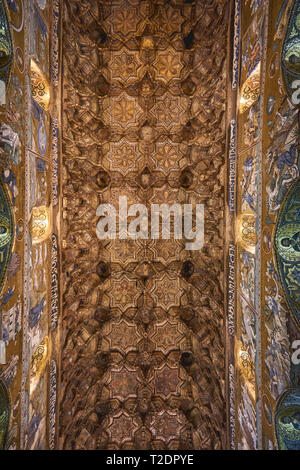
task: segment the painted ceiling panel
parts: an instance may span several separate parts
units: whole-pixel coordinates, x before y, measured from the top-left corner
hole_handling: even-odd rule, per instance
[[[127,0],[107,2],[92,1],[86,2],[66,1],[64,9],[64,36],[63,45],[64,77],[63,156],[65,169],[64,180],[64,272],[65,276],[61,406],[61,446],[66,449],[220,449],[226,446],[224,393],[223,274],[223,217],[224,195],[221,168],[224,162],[225,138],[224,124],[226,47],[227,24],[225,2],[172,2]],[[139,203],[150,209],[150,204],[204,204],[206,221],[205,246],[202,251],[186,251],[184,240],[100,240],[96,238],[97,210],[99,203],[109,203],[119,210],[119,196],[127,196],[128,204]]]

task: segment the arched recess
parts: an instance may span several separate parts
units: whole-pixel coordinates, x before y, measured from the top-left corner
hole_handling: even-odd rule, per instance
[[[300,450],[300,409],[299,405],[300,399],[300,390],[299,389],[292,389],[285,391],[279,400],[275,412],[275,427],[278,446],[280,450]]]
[[[280,276],[280,280],[293,321],[296,326],[295,331],[300,332],[300,178],[298,178],[288,192],[282,205],[275,229],[274,246],[277,268]],[[274,415],[275,433],[279,450],[300,450],[300,368],[292,359],[291,363],[290,386],[278,399]],[[281,54],[281,69],[285,90],[292,104],[296,107],[300,104],[299,94],[300,84],[300,0],[295,0],[291,11]]]
[[[4,450],[5,448],[9,426],[11,410],[11,407],[9,393],[6,386],[4,382],[0,378],[0,450]]]
[[[300,224],[299,220],[300,208],[300,178],[291,189],[288,194],[286,199],[283,205],[277,222],[274,241],[275,245],[276,260],[281,279],[281,283],[285,293],[286,299],[292,313],[295,322],[300,330],[300,281],[299,277],[300,273]]]
[[[299,83],[300,77],[300,1],[298,0],[294,2],[294,3],[287,29],[281,55],[281,63],[283,79],[287,93],[293,102],[293,96],[295,89],[299,88],[300,82]]]
[[[9,23],[9,19],[5,1],[1,0],[0,3],[0,81],[5,83],[7,86],[10,76],[10,74],[13,63],[13,56],[14,58],[12,37]]]

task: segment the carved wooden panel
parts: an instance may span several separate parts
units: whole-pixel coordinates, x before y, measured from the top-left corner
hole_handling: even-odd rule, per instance
[[[63,157],[64,161],[64,212],[63,249],[64,297],[62,375],[60,414],[61,448],[68,449],[217,449],[225,447],[226,425],[224,387],[225,365],[223,319],[224,313],[223,284],[223,221],[224,199],[222,168],[224,162],[226,75],[227,2],[212,0],[152,0],[74,1],[68,0],[64,2],[63,49],[64,79]],[[113,203],[117,209],[120,195],[127,196],[129,203],[205,204],[205,247],[200,251],[185,251],[185,240],[98,240],[96,233],[96,209],[100,203]]]

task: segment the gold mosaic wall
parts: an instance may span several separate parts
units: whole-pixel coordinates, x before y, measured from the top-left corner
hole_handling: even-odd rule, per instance
[[[300,407],[299,392],[292,356],[295,351],[294,342],[300,338],[299,329],[287,294],[284,290],[276,248],[276,228],[281,219],[289,192],[299,180],[299,141],[298,110],[289,93],[283,78],[282,58],[291,14],[298,18],[293,9],[300,2],[286,1],[246,1],[235,1],[235,30],[234,53],[239,52],[239,59],[233,70],[232,93],[236,102],[236,111],[232,115],[231,130],[233,135],[230,157],[232,162],[236,159],[236,206],[232,212],[232,222],[235,228],[235,268],[236,284],[235,298],[236,304],[235,319],[234,358],[231,363],[230,377],[233,394],[231,398],[231,444],[233,448],[248,449],[277,449],[275,426],[278,432],[284,431],[287,445],[296,445],[297,437],[284,428],[283,422],[278,424],[275,412],[277,404],[287,390],[294,394],[294,405]],[[296,263],[290,273],[296,298],[297,286]],[[234,79],[239,72],[238,84]],[[296,39],[297,33],[295,28],[293,34]]]
[[[0,368],[1,394],[1,431],[0,448],[17,449],[43,449],[54,448],[56,411],[56,337],[58,297],[57,272],[57,230],[55,220],[57,213],[57,171],[56,167],[58,130],[56,94],[58,64],[57,59],[57,37],[58,4],[49,0],[0,1],[1,13],[1,50],[10,33],[12,65],[4,88],[1,83],[0,136],[1,183],[7,195],[14,224],[12,253],[8,261],[4,284],[1,291],[0,330],[1,355]],[[1,273],[5,260],[1,257]],[[6,389],[6,400],[2,402],[4,395]],[[5,61],[2,57],[1,68]],[[4,35],[4,23],[7,27]],[[4,209],[1,202],[1,214]]]

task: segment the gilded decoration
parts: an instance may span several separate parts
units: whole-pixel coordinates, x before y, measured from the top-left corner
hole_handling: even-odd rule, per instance
[[[172,457],[172,451],[215,450],[299,450],[300,434],[300,326],[300,174],[299,131],[300,82],[300,0],[0,0],[0,450],[110,450],[118,464],[118,450],[146,450]],[[171,226],[152,230],[152,215],[157,216],[157,204],[176,212],[190,205],[202,208],[182,236],[174,237],[175,215],[160,217]],[[194,250],[187,242],[190,235],[204,221],[203,248]],[[104,205],[117,215],[116,220],[101,214]],[[101,238],[103,219],[113,233]]]
[[[45,206],[41,206],[32,208],[31,221],[31,229],[32,239],[34,244],[40,243],[46,240],[49,236],[51,228],[51,224],[50,209]]]
[[[48,83],[45,77],[36,62],[31,58],[30,74],[31,72],[31,83],[32,97],[43,109],[48,110],[49,106],[50,98],[50,91]]]
[[[275,427],[279,450],[291,450],[295,451],[300,449],[300,432],[299,428],[300,418],[300,408],[299,404],[300,400],[300,394],[299,389],[291,389],[286,391],[279,400],[275,412]]]
[[[128,449],[141,448],[181,449],[225,448],[224,366],[222,269],[223,261],[222,217],[220,209],[224,205],[221,169],[224,162],[225,141],[224,120],[226,77],[225,55],[227,30],[225,2],[170,2],[164,6],[160,0],[115,0],[111,2],[91,0],[83,4],[72,1],[63,2],[64,23],[63,62],[64,71],[63,162],[65,170],[63,180],[64,213],[63,234],[65,253],[62,269],[69,277],[64,289],[62,323],[67,335],[62,354],[62,388],[60,398],[62,448]],[[95,238],[97,207],[101,202],[111,204],[119,211],[119,196],[127,196],[129,205],[142,203],[150,210],[150,204],[199,203],[207,204],[208,240],[212,240],[201,253],[186,252],[183,241],[166,239],[102,240]],[[87,400],[84,382],[88,373],[94,388]],[[72,427],[73,414],[80,413],[81,419]],[[208,421],[199,409],[201,405],[211,417]],[[197,343],[200,334],[205,352]],[[209,396],[214,396],[214,405],[210,403]],[[90,276],[86,276],[87,265]]]

